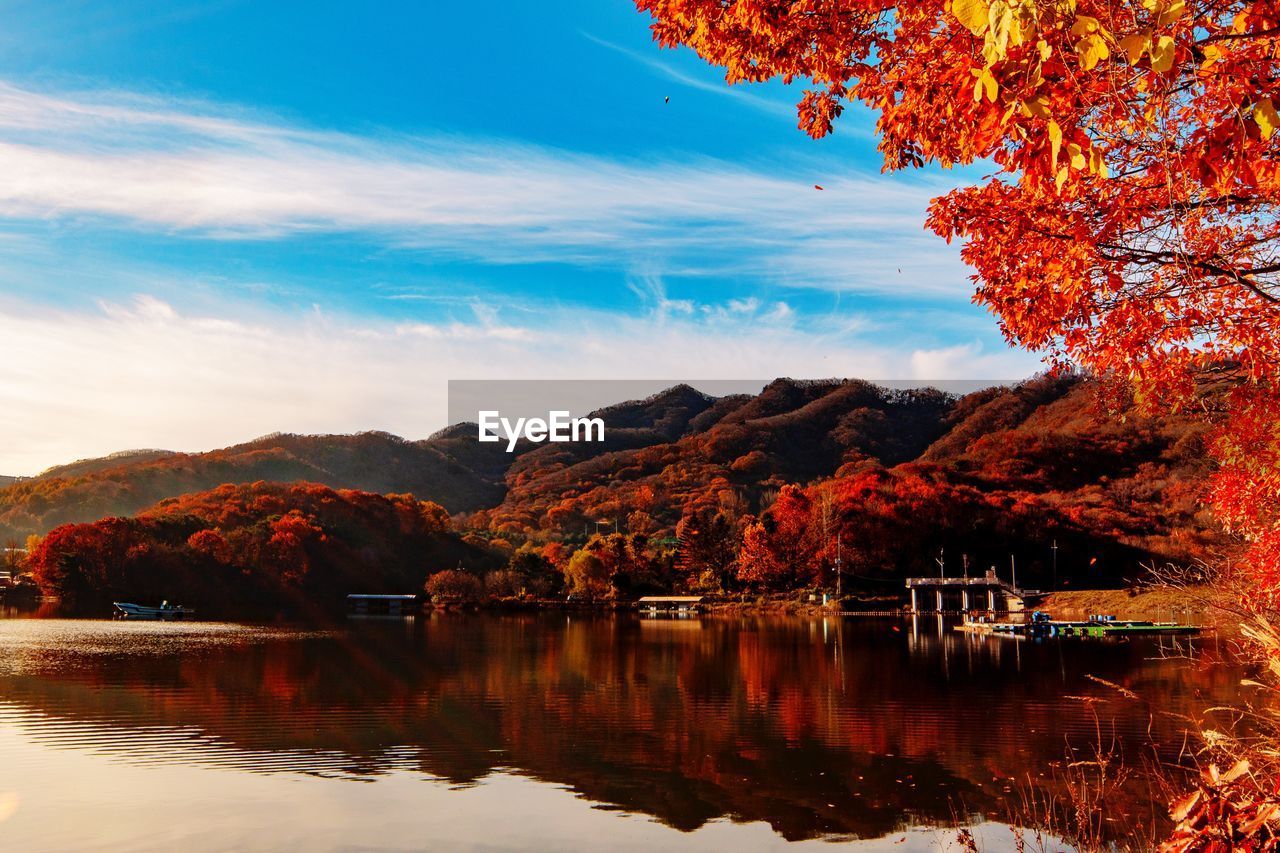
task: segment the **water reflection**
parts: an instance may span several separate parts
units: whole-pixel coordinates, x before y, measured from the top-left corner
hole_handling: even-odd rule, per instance
[[[1180,720],[1232,695],[1240,673],[1209,663],[1154,659],[1151,643],[1029,643],[952,633],[929,616],[911,620],[761,619],[646,620],[541,616],[449,616],[406,622],[365,622],[320,632],[210,624],[143,624],[57,620],[0,621],[0,728],[29,749],[86,752],[116,765],[233,771],[257,777],[302,774],[343,784],[407,773],[464,788],[498,776],[521,776],[565,787],[600,806],[648,816],[678,830],[693,830],[719,819],[767,822],[781,838],[880,838],[913,825],[953,826],[1006,817],[1006,801],[1020,784],[1053,785],[1051,767],[1070,745],[1087,749],[1103,730],[1136,750],[1150,732],[1166,758],[1175,758],[1182,744]],[[1137,780],[1120,805],[1121,812],[1145,821],[1164,812]],[[1124,685],[1145,701],[1124,700],[1089,675]]]

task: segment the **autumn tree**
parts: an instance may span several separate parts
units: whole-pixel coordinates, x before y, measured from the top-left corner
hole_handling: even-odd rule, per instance
[[[437,601],[452,601],[472,603],[482,600],[485,590],[482,581],[474,575],[464,571],[451,569],[438,572],[428,577],[423,589]]]
[[[782,488],[773,504],[760,520],[747,526],[743,533],[741,549],[738,560],[738,577],[745,583],[759,587],[783,590],[819,583],[823,580],[818,555],[821,533],[820,515],[815,524],[815,504],[809,493],[797,485],[787,485]],[[820,496],[823,489],[817,486],[814,491]]]
[[[636,0],[653,18],[654,37],[665,47],[686,45],[725,70],[728,82],[806,79],[814,84],[799,103],[799,125],[816,138],[829,134],[848,101],[860,102],[877,112],[877,131],[886,169],[991,162],[995,174],[933,200],[926,224],[941,237],[963,240],[962,258],[975,270],[976,301],[993,311],[1009,341],[1107,377],[1128,381],[1138,399],[1153,407],[1217,407],[1219,469],[1212,495],[1219,520],[1252,544],[1249,561],[1258,583],[1249,594],[1272,604],[1280,591],[1280,157],[1280,4],[1275,0],[901,0]],[[1227,835],[1221,846],[1261,849],[1274,843],[1275,813],[1271,806],[1238,835]],[[1189,851],[1212,843],[1197,824],[1165,849]],[[1199,791],[1196,816],[1231,813],[1231,803]],[[1261,645],[1260,653],[1280,673],[1280,644]],[[1229,389],[1212,397],[1199,397],[1213,379]],[[1259,782],[1267,797],[1276,790],[1273,773]]]
[[[540,549],[527,542],[514,552],[509,559],[506,571],[513,577],[515,588],[543,596],[560,585],[561,575],[555,563],[548,557],[546,548]]]
[[[828,134],[850,101],[875,109],[885,169],[992,163],[994,175],[933,200],[927,225],[943,238],[965,240],[962,256],[975,270],[976,300],[993,311],[1010,341],[1101,374],[1132,380],[1140,397],[1164,405],[1188,405],[1207,374],[1224,378],[1237,387],[1221,420],[1223,473],[1215,493],[1223,520],[1256,544],[1254,566],[1266,565],[1280,546],[1280,491],[1273,488],[1274,468],[1247,463],[1236,448],[1261,442],[1265,460],[1280,456],[1280,406],[1275,405],[1280,373],[1280,135],[1280,40],[1280,7],[1275,0],[1145,0],[1119,4],[1090,0],[636,0],[663,47],[688,46],[709,62],[725,67],[728,83],[803,79],[812,84],[799,103],[799,126],[816,138]],[[1252,425],[1260,417],[1270,425],[1260,433]]]
[[[676,528],[677,545],[676,556],[676,569],[692,588],[724,591],[733,587],[736,574],[736,563],[740,539],[738,519],[721,507],[705,505],[691,505],[686,508]]]
[[[604,560],[592,549],[584,548],[574,552],[565,565],[564,570],[566,583],[572,593],[592,598],[606,597],[610,590],[608,568]]]
[[[440,508],[407,496],[386,496],[303,483],[229,485],[164,501],[133,518],[106,518],[90,524],[62,525],[37,542],[27,562],[43,590],[80,607],[101,607],[115,600],[183,600],[204,612],[230,614],[331,612],[340,608],[349,592],[395,593],[420,588],[431,566],[463,564],[482,570],[501,567],[501,558],[495,552],[469,547],[446,528]]]

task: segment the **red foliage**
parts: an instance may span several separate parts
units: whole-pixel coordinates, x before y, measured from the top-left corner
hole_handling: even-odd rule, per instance
[[[496,567],[502,562],[492,554],[464,545],[448,529],[448,516],[438,506],[403,495],[386,496],[314,485],[257,483],[245,486],[228,485],[209,491],[166,500],[139,516],[59,527],[43,539],[30,561],[41,588],[76,604],[97,605],[115,599],[180,600],[201,608],[229,612],[279,608],[334,610],[350,592],[401,592],[419,589],[431,569],[465,560],[477,570]]]
[[[1223,415],[1224,474],[1215,491],[1223,521],[1256,545],[1250,561],[1268,585],[1277,581],[1276,466],[1246,460],[1235,450],[1255,433],[1280,434],[1280,275],[1280,117],[1276,81],[1280,76],[1280,6],[1273,0],[1152,0],[1140,4],[1005,2],[978,0],[635,0],[652,17],[654,38],[664,47],[686,46],[725,70],[727,83],[806,79],[815,84],[799,104],[799,126],[816,138],[830,133],[846,101],[858,101],[878,112],[877,130],[887,169],[993,161],[996,171],[980,184],[962,187],[932,201],[927,225],[946,240],[963,239],[962,258],[975,269],[976,301],[992,310],[1010,341],[1104,376],[1124,377],[1149,411],[1195,410],[1197,385],[1206,373],[1225,376],[1238,387]]]

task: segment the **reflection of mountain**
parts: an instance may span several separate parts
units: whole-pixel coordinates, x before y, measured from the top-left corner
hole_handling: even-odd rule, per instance
[[[1141,738],[1149,724],[1171,758],[1178,751],[1177,721],[1126,701],[1083,676],[1089,672],[1133,688],[1163,712],[1194,713],[1233,690],[1236,673],[1149,658],[1150,648],[1137,645],[1014,645],[953,635],[896,633],[875,622],[718,620],[666,623],[600,619],[448,617],[413,624],[360,624],[347,633],[304,637],[223,637],[144,647],[106,627],[87,642],[69,634],[52,648],[36,637],[26,654],[7,651],[0,669],[0,721],[14,722],[50,745],[98,750],[142,762],[176,761],[264,772],[287,770],[358,777],[400,767],[467,784],[500,767],[570,787],[592,800],[653,816],[686,830],[719,816],[767,821],[788,839],[835,833],[875,838],[907,822],[951,823],[958,808],[1001,817],[1009,778],[1035,777],[1062,756],[1064,741],[1087,747],[1094,738],[1095,722],[1083,702],[1062,696],[1096,695],[1102,728]],[[1144,802],[1145,786],[1136,783],[1125,809],[1136,814],[1164,809]]]

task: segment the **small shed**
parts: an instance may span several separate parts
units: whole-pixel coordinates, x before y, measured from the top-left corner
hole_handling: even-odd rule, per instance
[[[696,612],[700,609],[704,599],[704,596],[646,596],[638,599],[638,604],[641,610],[655,613],[659,612],[680,613]]]

